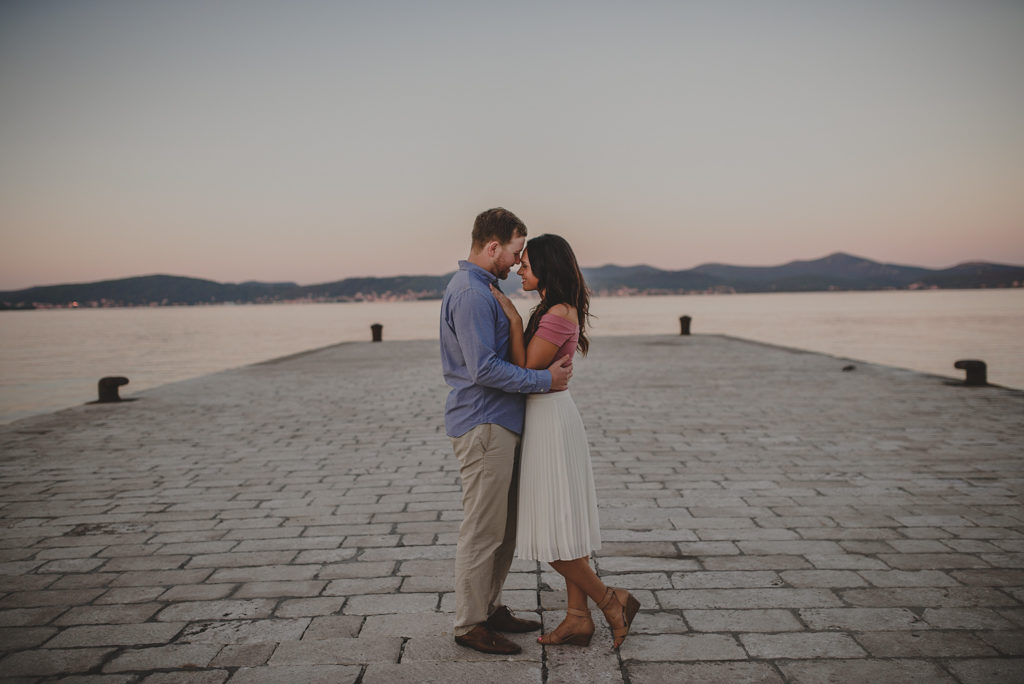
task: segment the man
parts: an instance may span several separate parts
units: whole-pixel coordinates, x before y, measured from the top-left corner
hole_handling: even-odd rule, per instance
[[[520,647],[497,632],[529,632],[541,628],[540,622],[516,618],[500,601],[502,588],[513,558],[516,534],[518,450],[524,419],[526,394],[566,389],[573,368],[568,358],[559,359],[546,370],[523,369],[508,362],[509,321],[488,287],[507,277],[512,266],[519,264],[526,237],[526,226],[511,212],[497,207],[481,213],[474,222],[471,251],[447,286],[441,307],[440,338],[444,380],[452,388],[446,402],[445,416],[446,430],[460,464],[464,515],[457,544],[455,578],[456,611],[454,631],[456,643],[485,653],[517,654]]]

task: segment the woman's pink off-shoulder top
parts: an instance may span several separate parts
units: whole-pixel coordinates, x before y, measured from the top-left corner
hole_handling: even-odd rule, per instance
[[[554,356],[556,360],[568,355],[571,359],[575,355],[579,338],[579,325],[554,314],[546,313],[540,319],[535,335],[560,347]]]

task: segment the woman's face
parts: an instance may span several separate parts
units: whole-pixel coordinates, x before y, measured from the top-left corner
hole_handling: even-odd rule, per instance
[[[528,252],[524,251],[521,258],[521,262],[518,270],[518,274],[522,280],[522,289],[525,291],[534,291],[538,289],[538,279],[533,273],[529,259]]]

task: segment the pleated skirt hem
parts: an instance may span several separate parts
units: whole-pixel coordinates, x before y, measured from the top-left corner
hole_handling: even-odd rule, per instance
[[[601,547],[597,502],[587,438],[580,415],[569,391],[532,395],[527,398],[521,453],[516,556],[521,559],[542,561],[569,560],[587,556]]]

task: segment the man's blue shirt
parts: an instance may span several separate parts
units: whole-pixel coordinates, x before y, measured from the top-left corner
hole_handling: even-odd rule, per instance
[[[447,398],[445,414],[446,432],[451,437],[461,436],[477,425],[488,423],[498,424],[518,434],[522,433],[524,417],[524,394],[550,391],[551,375],[547,370],[527,370],[508,362],[509,321],[489,289],[489,285],[498,281],[495,275],[467,261],[459,261],[459,268],[447,286],[441,306],[440,329],[440,350],[445,381],[452,389]]]

